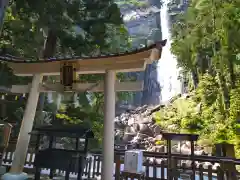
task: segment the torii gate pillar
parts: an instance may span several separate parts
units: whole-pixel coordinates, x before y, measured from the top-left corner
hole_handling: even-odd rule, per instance
[[[104,127],[103,148],[103,158],[102,175],[101,179],[104,180],[111,180],[113,179],[114,167],[114,128],[115,108],[115,96],[116,98],[115,91],[115,84],[116,72],[112,70],[107,70],[105,74],[104,87]]]
[[[42,81],[43,76],[40,74],[35,74],[33,77],[32,84],[27,102],[27,103],[22,121],[20,132],[17,143],[16,148],[14,155],[14,157],[11,168],[10,173],[5,174],[2,178],[4,180],[23,180],[28,179],[27,175],[24,173],[22,173],[24,166],[27,153],[28,149],[29,139],[30,141],[30,136],[28,133],[32,131],[35,115],[39,97],[39,85]]]

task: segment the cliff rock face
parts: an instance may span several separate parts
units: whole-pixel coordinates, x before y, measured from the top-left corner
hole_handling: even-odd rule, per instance
[[[144,87],[142,99],[142,105],[148,104],[147,105],[151,104],[154,105],[160,104],[161,89],[160,84],[158,81],[157,76],[157,62],[155,62],[152,64],[147,66],[147,67],[144,73]]]
[[[168,5],[168,12],[170,16],[171,22],[172,23],[174,23],[176,21],[175,17],[179,14],[185,11],[186,11],[187,7],[188,9],[189,4],[189,0],[172,0]]]
[[[124,20],[127,27],[132,40],[132,44],[134,48],[143,46],[149,42],[153,42],[161,39],[161,30],[160,13],[161,1],[157,0],[147,0],[143,1],[139,1],[142,7],[126,5],[120,5],[121,10],[124,15]],[[145,72],[132,72],[127,74],[127,76],[135,79],[140,81],[144,81],[144,90],[141,92],[136,92],[133,97],[132,102],[127,102],[134,106],[139,106],[147,104],[151,104],[155,105],[160,103],[160,92],[161,90],[160,85],[157,79],[157,61],[152,64],[147,66]]]
[[[170,15],[176,15],[180,13],[185,11],[187,8],[189,4],[189,0],[173,0],[168,4],[169,10]]]

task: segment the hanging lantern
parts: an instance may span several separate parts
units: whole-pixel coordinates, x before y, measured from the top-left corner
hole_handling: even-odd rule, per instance
[[[64,87],[64,91],[67,91],[72,90],[73,84],[74,83],[76,83],[77,76],[76,69],[76,63],[74,62],[65,62],[61,64],[60,73],[61,83]]]

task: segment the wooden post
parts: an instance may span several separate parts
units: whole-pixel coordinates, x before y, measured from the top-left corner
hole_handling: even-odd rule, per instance
[[[234,146],[233,144],[225,143],[218,143],[220,144],[215,144],[216,152],[216,156],[222,157],[235,158],[235,153]],[[234,162],[222,160],[222,163],[221,161],[220,165],[222,169],[226,174],[228,180],[237,180],[236,173],[236,167],[234,163]]]
[[[116,162],[115,169],[115,178],[116,180],[120,180],[120,176],[121,166],[121,162],[120,155],[115,155],[115,164]]]
[[[172,180],[172,163],[171,148],[172,148],[171,145],[171,139],[167,139],[167,149],[168,161],[167,176],[167,180]]]
[[[1,135],[2,137],[0,147],[1,158],[0,161],[0,166],[2,165],[2,161],[4,153],[5,153],[6,149],[8,146],[11,133],[12,125],[8,123],[7,123],[3,125],[3,131]]]
[[[4,125],[3,141],[3,145],[6,149],[8,146],[8,145],[10,138],[12,127],[12,125],[8,123],[7,123],[5,124]]]
[[[191,140],[191,158],[192,162],[191,165],[192,171],[192,175],[191,180],[195,180],[195,170],[196,172],[195,167],[194,150],[194,145],[195,147],[194,142],[195,141]]]

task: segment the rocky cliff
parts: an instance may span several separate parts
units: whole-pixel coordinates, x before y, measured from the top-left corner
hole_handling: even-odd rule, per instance
[[[175,17],[179,14],[185,11],[186,11],[187,7],[188,9],[189,4],[189,0],[171,0],[170,4],[169,2],[168,5],[168,14],[169,12],[171,22],[174,23],[176,21]]]
[[[161,1],[157,0],[143,0],[135,2],[138,4],[126,3],[126,1],[117,1],[123,14],[125,23],[131,38],[133,48],[140,47],[138,46],[143,46],[150,41],[161,40],[160,9],[161,5]],[[136,106],[140,106],[146,104],[160,104],[160,85],[157,80],[157,64],[156,62],[150,65],[147,65],[145,72],[132,72],[127,74],[127,76],[132,77],[137,80],[141,80],[144,81],[144,91],[135,93],[132,102],[127,103]]]

